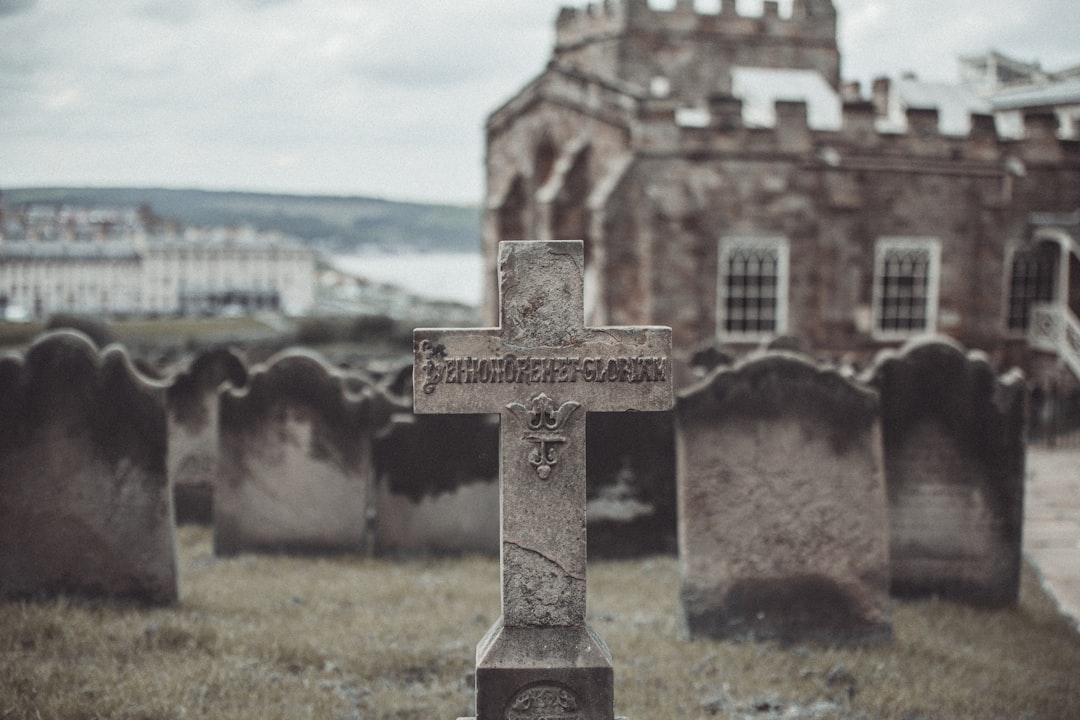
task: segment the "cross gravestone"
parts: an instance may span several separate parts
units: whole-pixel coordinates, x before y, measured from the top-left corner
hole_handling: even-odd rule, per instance
[[[502,242],[499,250],[500,327],[483,329],[417,329],[414,334],[414,410],[419,413],[500,413],[501,559],[501,616],[477,646],[476,720],[527,720],[531,718],[558,718],[562,720],[613,720],[613,670],[609,650],[586,621],[586,517],[585,430],[588,411],[662,411],[673,407],[670,367],[671,329],[654,327],[585,328],[583,293],[584,247],[581,241],[551,242]]]

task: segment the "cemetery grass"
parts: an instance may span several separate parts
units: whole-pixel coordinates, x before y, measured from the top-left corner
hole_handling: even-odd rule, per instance
[[[281,335],[280,331],[255,318],[247,317],[228,318],[220,317],[174,317],[104,321],[86,316],[64,316],[72,322],[59,322],[56,327],[72,327],[86,332],[88,327],[99,332],[87,332],[100,346],[115,341],[125,345],[194,344],[208,344],[236,341],[273,339]],[[49,328],[43,321],[18,323],[0,321],[0,351],[24,351],[34,340]]]
[[[354,557],[320,558],[245,555],[224,560],[212,557],[210,530],[185,525],[178,530],[182,597],[176,606],[153,608],[72,598],[0,602],[0,718],[254,718],[403,718],[453,720],[468,711],[475,643],[497,616],[499,565],[490,557],[396,561]],[[632,719],[813,717],[913,720],[1056,719],[1080,716],[1080,635],[1062,620],[1030,569],[1025,568],[1019,605],[995,610],[969,608],[938,600],[893,602],[894,638],[887,644],[848,649],[682,639],[677,598],[678,564],[672,556],[590,564],[589,605],[591,622],[611,647],[616,667],[616,713]]]

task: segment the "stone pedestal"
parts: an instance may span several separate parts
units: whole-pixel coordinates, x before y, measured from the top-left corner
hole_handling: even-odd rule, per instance
[[[612,659],[606,646],[590,626],[525,628],[503,626],[500,619],[477,645],[476,710],[478,720],[520,720],[547,718],[562,720],[612,720],[614,699]]]

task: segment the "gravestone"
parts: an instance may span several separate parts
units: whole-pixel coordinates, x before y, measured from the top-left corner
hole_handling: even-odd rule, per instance
[[[939,596],[976,604],[1007,604],[1017,600],[1020,580],[1025,458],[1025,382],[1016,370],[998,378],[985,356],[976,352],[968,354],[952,341],[937,339],[913,342],[897,353],[884,354],[869,371],[870,381],[880,392],[885,465],[890,513],[892,593],[901,596]]]
[[[412,413],[411,398],[404,404],[398,405],[390,423],[376,438],[375,459],[378,478],[375,502],[374,546],[377,555],[437,555],[471,553],[497,555],[499,544],[498,428],[497,417],[488,415],[416,415]]]
[[[254,369],[245,388],[226,388],[219,396],[220,459],[218,483],[214,500],[214,548],[218,556],[250,551],[283,552],[359,552],[366,549],[368,509],[373,481],[372,436],[386,418],[386,406],[369,393],[350,392],[345,377],[312,353],[295,350],[270,358],[268,364]]]
[[[218,348],[201,353],[184,369],[174,375],[166,392],[169,441],[168,446],[168,473],[173,486],[177,522],[211,523],[213,495],[216,482],[218,455],[218,422],[219,388],[223,383],[242,388],[247,378],[247,369],[243,360],[230,349]]]
[[[169,603],[177,600],[178,584],[173,506],[166,471],[166,426],[163,387],[137,376],[125,351],[114,345],[100,354],[87,336],[71,331],[58,331],[38,338],[22,358],[10,355],[0,360],[0,596],[29,596],[65,593],[104,597],[120,597],[155,603]]]
[[[609,651],[585,619],[586,577],[586,537],[585,428],[587,412],[652,411],[671,408],[670,328],[592,328],[584,326],[584,250],[581,241],[553,242],[502,242],[499,249],[500,327],[470,330],[423,329],[414,331],[414,406],[417,413],[500,413],[501,548],[501,616],[477,646],[476,720],[512,720],[547,717],[580,720],[613,720],[613,670]]]
[[[588,420],[587,477],[588,556],[592,558],[624,558],[676,552],[676,504],[674,435],[673,418],[670,412],[644,413],[591,413]]]
[[[789,642],[857,643],[887,638],[890,634],[887,514],[876,394],[803,357],[786,353],[769,353],[731,368],[720,369],[698,384],[679,393],[676,407],[681,599],[685,631],[691,637],[774,638]]]
[[[496,555],[499,547],[498,415],[417,415],[413,413],[413,366],[411,362],[389,372],[380,380],[379,389],[391,400],[393,407],[391,422],[376,438],[375,455],[377,478],[373,528],[375,553],[380,556],[422,556],[472,553]]]

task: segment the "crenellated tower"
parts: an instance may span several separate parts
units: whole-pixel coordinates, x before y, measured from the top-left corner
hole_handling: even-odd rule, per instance
[[[836,40],[837,14],[831,0],[793,0],[791,17],[781,17],[778,2],[766,0],[762,16],[739,16],[733,0],[723,0],[719,12],[699,12],[693,0],[678,0],[671,10],[652,9],[646,0],[608,0],[581,8],[562,8],[556,23],[556,42],[552,61],[586,74],[629,85],[647,93],[693,100],[731,92],[730,68],[737,66],[817,70],[836,90],[840,85],[840,58]]]

